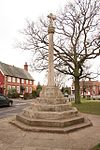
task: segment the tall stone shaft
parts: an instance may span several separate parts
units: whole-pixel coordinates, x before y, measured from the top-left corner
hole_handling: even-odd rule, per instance
[[[53,35],[55,31],[55,28],[53,26],[53,20],[57,19],[55,17],[55,15],[54,17],[52,13],[51,12],[48,16],[49,20],[48,32],[49,38],[49,55],[48,60],[49,58],[48,63],[48,86],[54,86],[55,85],[54,78],[54,62],[53,64],[54,58],[54,46],[53,39]]]

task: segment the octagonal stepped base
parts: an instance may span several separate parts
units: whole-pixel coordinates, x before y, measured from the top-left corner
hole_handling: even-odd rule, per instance
[[[63,133],[67,133],[83,128],[87,127],[93,124],[86,118],[85,118],[78,113],[77,109],[67,104],[56,105],[55,104],[56,108],[55,110],[53,105],[49,105],[47,106],[47,110],[50,110],[48,111],[43,111],[43,106],[37,105],[37,102],[36,105],[36,111],[34,111],[33,107],[26,108],[21,114],[17,115],[15,120],[11,121],[11,125],[12,124],[18,127],[23,130],[30,131],[36,131],[41,132],[39,131],[46,132],[50,132]],[[39,111],[38,110],[38,109],[41,110],[40,108],[42,108],[42,111]],[[54,111],[49,111],[51,110],[52,107]],[[60,108],[60,111],[58,111],[59,109],[57,108]],[[45,104],[44,107],[45,109]],[[62,112],[61,110],[62,108]]]
[[[20,114],[21,115],[16,115],[16,118],[17,120],[22,122],[28,125],[32,126],[36,126],[39,127],[37,126],[46,127],[61,127],[59,128],[70,126],[76,124],[83,123],[84,121],[84,117],[79,116],[71,118],[72,119],[66,119],[58,120],[54,120],[40,119],[33,119],[27,118],[24,116]]]
[[[70,126],[64,127],[45,127],[41,126],[43,127],[39,126],[31,126],[20,121],[16,120],[16,118],[10,122],[11,124],[23,130],[23,131],[38,132],[43,132],[58,133],[68,133],[79,130],[80,129],[82,129],[90,126],[93,124],[86,118],[85,118],[83,123],[75,124]]]
[[[34,103],[29,107],[23,110],[23,114],[22,112],[23,116],[24,116],[31,119],[47,119],[52,120],[63,119],[67,119],[78,115],[78,112],[76,108],[74,107],[72,107],[68,104],[60,104],[52,105],[48,104],[50,105],[45,104],[41,104],[37,102]]]
[[[40,93],[40,98],[36,99],[36,102],[35,102],[29,107],[23,110],[24,111],[20,114],[16,115],[16,119],[12,121],[11,122],[11,123],[24,130],[29,131],[39,131],[64,133],[69,132],[82,128],[86,127],[91,125],[91,122],[87,119],[83,117],[78,113],[77,109],[68,104],[65,99],[63,95],[59,89],[57,88],[59,87],[48,87],[48,86],[43,88],[41,94]]]
[[[72,110],[60,112],[53,112],[47,111],[49,112],[41,111],[43,112],[38,111],[34,111],[31,109],[27,110],[27,109],[24,110],[23,115],[28,118],[33,119],[47,119],[51,120],[64,119],[68,119],[73,117],[78,116],[78,112],[76,108],[73,108]]]
[[[56,112],[67,111],[72,109],[72,106],[68,103],[61,104],[63,103],[57,104],[49,104],[43,103],[43,104],[38,102],[38,100],[37,98],[37,102],[32,103],[30,107],[29,106],[28,111],[29,109],[35,111],[43,111]]]

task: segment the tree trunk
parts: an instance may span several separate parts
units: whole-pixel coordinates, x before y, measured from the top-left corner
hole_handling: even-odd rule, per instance
[[[79,78],[77,77],[75,77],[75,103],[77,104],[81,103],[80,100],[80,91]]]

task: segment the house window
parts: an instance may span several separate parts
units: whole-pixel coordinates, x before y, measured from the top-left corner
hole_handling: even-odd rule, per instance
[[[96,86],[93,86],[93,91],[97,90],[96,89]]]
[[[17,86],[17,92],[20,93],[20,86]]]
[[[8,84],[7,89],[10,90],[11,88],[10,84],[9,86]]]
[[[17,83],[20,83],[20,79],[18,77],[17,79]]]
[[[8,77],[8,82],[11,82],[11,77]]]
[[[32,81],[30,81],[30,84],[32,84]]]
[[[32,93],[32,87],[30,87],[30,89],[29,93]]]
[[[21,83],[24,83],[24,79],[21,79]]]
[[[16,83],[14,82],[16,82],[16,78],[13,77],[12,80],[12,82]]]
[[[15,86],[12,86],[12,89],[15,89]]]
[[[95,95],[96,93],[96,88],[95,84],[92,88],[92,94]]]
[[[28,80],[26,80],[26,84],[28,84]]]
[[[26,93],[28,93],[28,87],[26,87]]]

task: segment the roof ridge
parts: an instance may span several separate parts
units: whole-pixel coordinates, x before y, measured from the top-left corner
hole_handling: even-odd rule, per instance
[[[4,64],[5,65],[17,68],[25,70],[23,69],[25,68],[22,68],[12,65],[5,63],[4,63],[0,61],[0,63]]]
[[[25,69],[14,66],[4,63],[0,62],[0,67],[3,73],[6,75],[12,76],[20,78],[27,79],[34,80],[30,73],[27,71]]]

